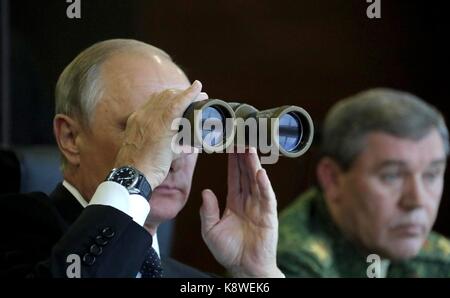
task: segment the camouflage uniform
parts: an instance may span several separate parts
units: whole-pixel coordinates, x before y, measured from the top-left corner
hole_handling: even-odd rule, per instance
[[[278,264],[287,277],[367,277],[367,269],[371,263],[367,261],[367,257],[370,253],[364,253],[351,243],[346,240],[332,221],[321,193],[318,189],[312,188],[293,203],[290,207],[283,211],[280,217],[280,230],[278,250]],[[432,232],[418,255],[406,261],[390,262],[386,272],[386,277],[450,277],[450,241],[436,233]]]

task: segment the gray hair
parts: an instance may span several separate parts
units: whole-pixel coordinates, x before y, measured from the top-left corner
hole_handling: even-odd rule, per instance
[[[425,136],[434,128],[438,131],[443,140],[445,153],[449,154],[449,134],[442,114],[435,108],[412,94],[396,90],[384,88],[377,88],[362,92],[338,102],[330,111],[325,119],[322,134],[322,155],[332,157],[345,171],[349,169],[356,158],[364,149],[366,136],[370,133],[378,131],[387,133],[397,137],[418,140]]]
[[[171,60],[170,56],[162,50],[150,45],[136,40],[126,39],[111,39],[94,44],[79,54],[64,70],[60,76],[56,85],[55,94],[55,112],[78,118],[89,127],[90,120],[94,110],[103,93],[103,86],[100,74],[102,64],[110,57],[114,54],[125,52],[139,53],[143,54],[151,52],[159,55],[167,59]]]

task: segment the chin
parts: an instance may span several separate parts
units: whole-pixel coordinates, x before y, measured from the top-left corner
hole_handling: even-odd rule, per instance
[[[158,224],[158,225],[164,222],[175,218],[185,205],[187,200],[187,199],[181,192],[177,194],[167,195],[169,194],[161,194],[156,191],[151,195],[150,204],[151,208],[150,213],[146,221],[147,223]]]
[[[424,240],[420,238],[414,238],[402,240],[392,241],[393,246],[390,247],[385,250],[387,257],[393,260],[399,260],[397,261],[406,260],[415,257],[420,251],[423,245]]]

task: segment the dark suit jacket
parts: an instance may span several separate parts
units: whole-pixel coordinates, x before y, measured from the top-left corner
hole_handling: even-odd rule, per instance
[[[126,277],[135,278],[144,260],[146,251],[152,242],[152,237],[144,228],[134,222],[130,216],[112,207],[99,205],[88,206],[84,209],[65,187],[59,184],[49,198],[45,193],[15,194],[0,197],[0,231],[2,240],[0,246],[0,276],[35,277],[67,277],[67,268],[75,262],[68,256],[75,254],[79,256],[81,261],[81,277]],[[209,277],[206,274],[163,256],[162,263],[165,277]]]

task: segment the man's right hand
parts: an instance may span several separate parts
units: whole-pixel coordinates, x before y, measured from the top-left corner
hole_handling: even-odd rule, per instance
[[[181,117],[189,105],[200,95],[202,86],[199,81],[194,81],[192,85],[184,91],[171,89],[165,90],[159,93],[154,93],[144,105],[130,116],[127,121],[123,143],[116,158],[115,167],[130,165],[136,168],[144,174],[153,189],[163,182],[168,174],[172,161],[177,156],[171,148],[172,139],[177,132],[171,129],[173,121]]]

